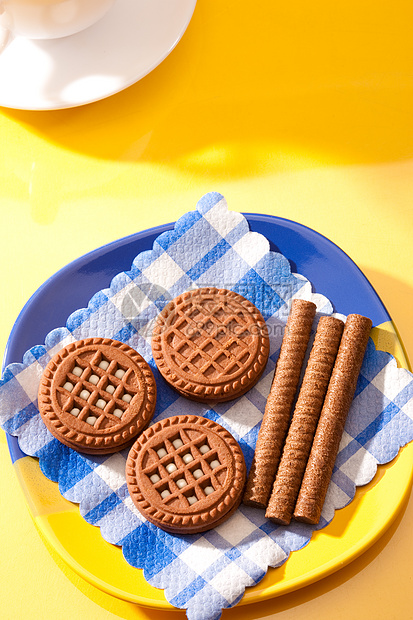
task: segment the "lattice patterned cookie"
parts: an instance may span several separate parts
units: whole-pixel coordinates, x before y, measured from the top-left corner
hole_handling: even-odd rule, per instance
[[[265,322],[259,310],[250,302],[237,293],[224,289],[202,288],[182,294],[169,303],[158,316],[152,335],[152,353],[158,368],[165,380],[182,395],[201,402],[221,402],[233,399],[245,393],[257,382],[265,367],[269,353],[269,339]]]
[[[78,451],[93,454],[105,454],[118,451],[130,444],[139,432],[143,430],[153,416],[156,400],[156,385],[151,369],[145,360],[134,350],[127,345],[116,340],[97,338],[89,338],[70,344],[58,352],[48,364],[42,376],[39,388],[39,410],[45,424],[51,433],[64,444]]]
[[[242,451],[233,436],[219,424],[205,418],[187,415],[167,418],[151,426],[142,433],[130,449],[126,467],[126,476],[129,492],[135,505],[148,520],[166,531],[180,534],[202,532],[217,526],[227,519],[236,509],[240,503],[246,476],[246,468]]]

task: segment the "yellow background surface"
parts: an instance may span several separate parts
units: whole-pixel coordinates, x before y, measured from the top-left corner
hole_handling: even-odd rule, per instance
[[[399,331],[408,354],[413,359],[412,309],[413,305],[413,47],[411,43],[413,8],[409,0],[332,3],[328,1],[276,3],[270,0],[254,3],[214,0],[199,0],[191,23],[180,44],[162,64],[139,83],[106,100],[71,110],[44,112],[0,110],[0,248],[2,263],[2,291],[0,297],[0,347],[3,352],[15,318],[31,294],[54,272],[77,257],[104,244],[140,230],[178,219],[207,191],[220,191],[232,210],[276,215],[303,223],[331,239],[358,264],[380,295]],[[5,619],[23,618],[168,620],[185,617],[183,612],[146,610],[104,594],[75,575],[41,539],[31,519],[13,469],[2,432],[0,436],[0,538],[2,554],[0,565],[0,616]],[[358,559],[320,582],[272,600],[223,612],[223,619],[323,620],[344,618],[385,620],[413,618],[412,558],[413,554],[413,502],[411,498],[382,538]]]

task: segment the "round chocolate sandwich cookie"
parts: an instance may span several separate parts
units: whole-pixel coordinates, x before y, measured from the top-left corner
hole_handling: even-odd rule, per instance
[[[58,352],[51,360],[45,369],[40,382],[38,398],[40,414],[47,428],[62,443],[78,451],[93,454],[106,454],[118,451],[130,444],[140,431],[144,429],[152,417],[156,402],[156,384],[150,367],[140,354],[126,344],[106,338],[89,338],[69,344]]]
[[[183,534],[203,532],[215,527],[225,521],[239,506],[246,478],[246,467],[242,451],[233,436],[219,424],[205,418],[187,415],[167,418],[147,428],[135,442],[130,450],[126,466],[126,478],[130,495],[135,505],[147,520],[168,532]]]
[[[186,292],[170,302],[157,317],[152,336],[152,353],[158,368],[165,380],[182,395],[188,398],[202,402],[224,402],[238,397],[246,392],[257,382],[263,371],[267,362],[269,353],[269,339],[266,324],[259,310],[249,301],[237,293],[225,289],[209,288],[203,288]]]

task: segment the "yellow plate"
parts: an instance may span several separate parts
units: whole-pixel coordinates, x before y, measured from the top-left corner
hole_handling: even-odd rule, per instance
[[[348,506],[336,512],[333,520],[326,528],[314,533],[310,543],[303,549],[292,553],[287,562],[279,568],[269,570],[264,579],[255,586],[247,589],[240,604],[252,603],[289,592],[312,583],[338,570],[360,555],[378,539],[395,519],[409,492],[412,483],[413,461],[413,442],[401,450],[396,459],[386,466],[380,466],[375,477],[368,485],[358,488],[354,499]],[[145,581],[142,571],[132,567],[124,560],[121,549],[106,542],[102,537],[98,528],[89,524],[81,517],[77,506],[64,499],[59,492],[57,483],[51,482],[41,473],[37,460],[31,457],[24,457],[15,462],[16,471],[35,523],[41,534],[73,570],[90,583],[115,597],[144,606],[162,609],[174,609],[165,599],[164,592],[151,586]],[[395,356],[400,366],[408,368],[408,362],[393,324],[389,321],[374,329],[372,335],[377,348],[387,351]]]

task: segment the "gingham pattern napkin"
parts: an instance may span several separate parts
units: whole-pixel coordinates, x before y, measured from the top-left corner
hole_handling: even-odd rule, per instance
[[[6,367],[0,386],[0,420],[5,431],[18,437],[20,447],[25,453],[39,458],[41,468],[47,477],[58,482],[62,496],[80,505],[80,512],[87,522],[100,527],[101,535],[111,543],[122,546],[125,559],[132,565],[144,569],[145,579],[154,586],[165,589],[166,597],[174,607],[187,609],[188,620],[212,620],[220,617],[222,609],[237,604],[245,588],[260,581],[270,566],[275,567],[286,561],[290,552],[308,544],[313,528],[308,525],[295,523],[287,527],[279,527],[264,518],[263,511],[242,506],[226,523],[204,534],[185,536],[170,535],[146,522],[134,507],[128,495],[124,472],[127,451],[110,456],[92,457],[78,454],[52,438],[40,419],[37,407],[37,390],[40,377],[50,358],[69,342],[91,336],[109,337],[123,341],[138,350],[151,365],[158,385],[158,398],[154,421],[178,414],[199,414],[216,421],[228,429],[240,443],[249,467],[251,460],[292,298],[305,298],[317,303],[318,315],[332,313],[331,304],[324,296],[312,294],[310,283],[300,275],[292,274],[286,257],[270,251],[266,237],[249,231],[248,223],[241,214],[228,211],[223,196],[213,193],[202,197],[195,210],[181,217],[173,230],[158,236],[152,250],[137,255],[130,271],[116,275],[109,288],[94,295],[86,309],[80,309],[70,316],[65,327],[49,333],[44,344],[33,348],[25,354],[23,361]],[[232,289],[248,298],[259,308],[267,322],[271,338],[270,358],[263,376],[256,386],[241,398],[209,409],[204,405],[186,400],[169,388],[158,373],[151,356],[150,337],[153,320],[168,301],[188,289],[208,285]],[[413,439],[413,377],[407,370],[399,369],[391,355],[377,351],[370,340],[319,527],[325,526],[332,518],[335,510],[349,503],[354,496],[355,486],[369,482],[376,472],[377,464],[391,461],[402,446]]]

